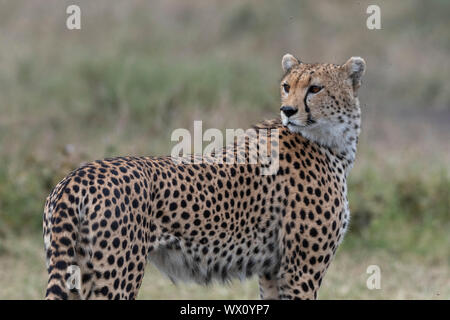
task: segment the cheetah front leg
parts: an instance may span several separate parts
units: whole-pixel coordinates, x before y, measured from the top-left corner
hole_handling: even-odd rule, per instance
[[[317,294],[327,270],[334,256],[334,251],[330,245],[324,241],[320,242],[313,228],[310,227],[300,226],[299,230],[308,230],[308,232],[300,233],[296,235],[292,232],[281,239],[282,243],[281,245],[282,251],[281,264],[277,276],[278,292],[280,299],[297,299],[308,300],[317,299]]]
[[[260,298],[263,300],[278,300],[279,298],[278,285],[277,278],[276,274],[265,274],[259,276],[259,278]]]
[[[282,256],[281,266],[277,277],[277,281],[280,299],[297,299],[308,300],[317,299],[317,294],[327,270],[334,256],[334,251],[328,247],[326,250],[319,250],[314,244],[310,250],[311,237],[302,241],[301,246],[290,240],[286,240],[285,252]]]
[[[309,274],[305,274],[300,271],[298,267],[299,266],[295,267],[289,263],[283,264],[282,265],[278,275],[278,294],[280,299],[287,300],[315,300],[317,297],[317,291],[320,285]]]

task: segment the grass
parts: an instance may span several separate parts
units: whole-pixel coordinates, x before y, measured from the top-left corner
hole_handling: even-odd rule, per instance
[[[419,255],[399,254],[390,252],[381,248],[374,250],[365,250],[364,246],[356,247],[348,247],[346,241],[339,251],[326,276],[319,294],[319,299],[450,299],[450,275],[448,261],[443,257],[437,257],[433,262],[423,258]],[[36,236],[10,237],[1,243],[0,276],[0,282],[2,286],[0,290],[0,299],[42,299],[44,294],[47,279],[41,237]],[[146,272],[138,299],[258,299],[259,292],[256,278],[243,282],[235,281],[227,285],[220,285],[216,284],[206,287],[193,284],[182,284],[174,285],[157,270],[149,265]],[[366,285],[368,275],[365,271],[369,265],[378,265],[381,270],[381,289],[369,290]]]

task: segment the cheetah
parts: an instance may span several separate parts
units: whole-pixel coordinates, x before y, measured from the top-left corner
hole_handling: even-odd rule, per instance
[[[243,279],[258,275],[261,299],[315,299],[326,272],[344,236],[350,220],[346,181],[355,159],[361,120],[358,93],[366,63],[359,57],[352,57],[343,65],[305,63],[287,53],[282,59],[283,76],[280,84],[281,98],[280,117],[257,124],[253,128],[266,130],[276,134],[276,142],[270,144],[271,152],[278,160],[278,169],[272,174],[260,174],[265,164],[245,162],[175,161],[170,157],[118,157],[88,163],[73,171],[56,186],[46,200],[43,221],[43,233],[48,273],[46,299],[136,299],[147,262],[151,262],[173,281],[193,281],[204,285],[214,281],[225,282],[234,278]],[[227,145],[215,158],[234,156],[249,157],[252,147],[247,140],[243,146]]]

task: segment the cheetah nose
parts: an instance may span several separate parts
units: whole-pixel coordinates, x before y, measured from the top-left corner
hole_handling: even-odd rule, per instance
[[[295,114],[298,110],[291,106],[283,106],[279,109],[288,117],[289,117]]]

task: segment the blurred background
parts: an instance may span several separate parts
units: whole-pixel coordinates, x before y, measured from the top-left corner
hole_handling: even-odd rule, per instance
[[[344,63],[350,56],[361,56],[366,60],[367,70],[360,93],[363,117],[363,127],[356,163],[349,179],[349,194],[352,217],[350,229],[323,283],[319,299],[450,299],[450,62],[450,2],[446,1],[258,1],[134,1],[64,1],[58,0],[30,1],[0,1],[0,299],[43,299],[47,279],[41,231],[43,207],[46,197],[59,180],[83,162],[118,155],[168,155],[174,144],[170,140],[171,131],[180,127],[192,129],[194,120],[203,120],[203,128],[247,128],[257,121],[278,116],[282,55],[289,52],[306,62]],[[258,298],[257,279],[223,286],[174,285],[150,266],[138,298],[145,299],[209,298],[216,299]],[[81,7],[81,30],[68,30],[66,9],[72,3]],[[366,9],[372,3],[381,7],[381,30],[368,30]],[[378,265],[381,270],[381,290],[369,290],[366,286],[368,265]]]

